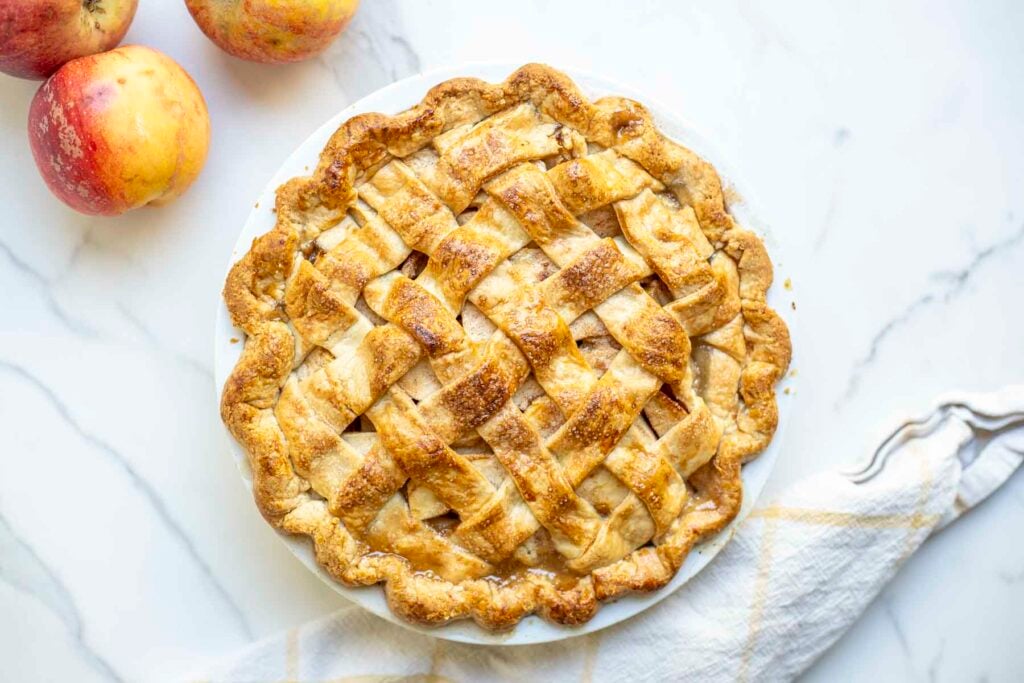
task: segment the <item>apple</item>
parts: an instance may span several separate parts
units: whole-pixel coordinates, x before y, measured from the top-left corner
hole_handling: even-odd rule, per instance
[[[232,55],[253,61],[268,63],[282,63],[300,61],[319,54],[343,31],[356,12],[359,0],[185,0],[187,7],[201,29],[213,42]]]
[[[138,0],[0,0],[0,71],[23,78],[44,79],[69,60],[109,50],[119,44],[131,24],[136,11]]]
[[[180,195],[198,175],[206,159],[210,135],[210,123],[204,98],[191,77],[173,60],[157,50],[142,46],[131,45],[69,61],[42,85],[31,102],[28,127],[32,153],[43,178],[52,192],[71,207],[86,214],[113,215],[147,204],[161,205]]]

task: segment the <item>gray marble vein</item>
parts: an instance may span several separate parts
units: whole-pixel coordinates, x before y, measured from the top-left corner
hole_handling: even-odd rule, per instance
[[[912,658],[911,649],[902,625],[896,612],[892,596],[884,592],[880,599],[883,612],[892,627],[901,650],[908,659]]]
[[[160,519],[199,568],[236,622],[240,631],[248,638],[252,638],[252,630],[243,612],[214,574],[212,569],[196,548],[185,531],[177,522],[152,486],[133,468],[128,459],[109,444],[85,429],[76,419],[58,395],[39,378],[21,366],[0,359],[0,368],[30,384],[46,398],[69,427],[83,440],[116,464],[142,494]]]
[[[963,268],[951,271],[942,271],[935,274],[932,278],[942,285],[939,289],[922,295],[908,304],[905,308],[887,321],[882,326],[872,337],[866,354],[856,361],[849,377],[845,392],[835,405],[837,409],[853,397],[858,390],[864,373],[874,362],[892,333],[901,328],[916,317],[919,313],[935,304],[947,304],[962,293],[970,280],[988,262],[1003,252],[1014,248],[1024,242],[1024,224],[1019,229],[1002,239],[977,252]]]
[[[166,346],[158,335],[153,332],[150,328],[127,307],[120,302],[116,302],[115,307],[126,321],[127,321],[154,347],[181,364],[192,369],[198,374],[213,381],[213,370],[187,354],[176,351]]]
[[[359,27],[359,30],[364,30],[377,61],[384,66],[392,81],[417,72],[422,68],[419,56],[405,35],[405,30],[401,23],[401,14],[395,0],[381,0],[368,7],[364,15],[366,22],[366,28]]]
[[[1016,571],[1001,571],[998,575],[1001,581],[1010,585],[1024,582],[1024,568]]]
[[[402,69],[403,75],[407,75],[411,73],[415,73],[421,70],[421,61],[417,53],[411,44],[406,38],[399,34],[395,33],[388,36],[387,39],[390,44],[396,48],[396,52],[400,53],[404,58],[404,69]],[[393,79],[399,77],[399,67],[393,65],[391,73]]]
[[[839,202],[839,197],[841,185],[837,176],[833,182],[826,210],[821,222],[818,233],[814,242],[814,252],[819,251],[824,244],[828,236],[831,229]]]
[[[939,680],[939,674],[941,670],[941,665],[945,648],[945,637],[940,642],[937,652],[935,654],[931,659],[928,666],[928,679],[931,683]]]
[[[828,203],[813,245],[814,251],[819,251],[824,244],[831,230],[839,204],[839,200],[843,185],[843,177],[841,173],[836,173],[832,179]],[[832,141],[833,147],[839,150],[845,146],[850,137],[850,130],[845,127],[839,127],[834,131]]]
[[[348,95],[359,96],[399,79],[421,71],[421,58],[407,37],[401,23],[401,13],[393,0],[381,0],[364,6],[342,38],[324,54],[317,58],[317,62],[329,71],[337,86]]]
[[[741,0],[738,4],[739,13],[742,19],[746,21],[761,43],[762,47],[774,45],[809,72],[820,89],[830,82],[829,75],[824,72],[815,58],[800,45],[789,37],[783,29],[784,24],[780,25],[774,18],[773,13],[764,11],[760,5],[749,0]]]
[[[0,240],[0,251],[12,265],[15,270],[23,275],[44,297],[48,310],[71,332],[77,335],[95,338],[99,335],[97,331],[86,323],[72,317],[65,312],[58,303],[53,291],[53,286],[59,281],[46,276],[19,257],[9,245]]]
[[[123,680],[111,663],[89,645],[81,615],[70,592],[59,577],[38,555],[27,541],[17,535],[4,517],[0,514],[0,579],[16,590],[32,597],[40,602],[61,621],[74,640],[76,648],[84,661],[95,671],[106,679],[116,681]]]
[[[0,251],[10,262],[16,271],[22,274],[45,298],[47,307],[68,331],[74,334],[92,339],[97,339],[106,337],[86,322],[69,316],[58,303],[53,292],[53,287],[60,282],[60,277],[50,278],[19,257],[10,246],[0,240]],[[149,343],[176,361],[194,370],[203,376],[212,379],[214,371],[196,359],[167,347],[158,336],[125,306],[119,302],[115,302],[115,307],[126,321],[130,323]],[[85,249],[90,246],[99,246],[92,240],[90,231],[85,231],[82,238],[74,247],[63,270],[66,274],[81,257]]]

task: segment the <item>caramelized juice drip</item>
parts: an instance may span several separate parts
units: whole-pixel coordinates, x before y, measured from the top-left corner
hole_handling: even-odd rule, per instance
[[[482,578],[500,585],[508,585],[523,578],[530,573],[542,574],[549,578],[559,590],[569,590],[579,581],[581,577],[570,572],[564,567],[565,559],[560,557],[557,561],[552,561],[530,566],[523,564],[514,558],[510,558],[494,565],[494,572]]]
[[[458,516],[451,513],[425,520],[425,523],[431,527],[435,532],[444,537],[449,537],[453,532],[460,522]]]

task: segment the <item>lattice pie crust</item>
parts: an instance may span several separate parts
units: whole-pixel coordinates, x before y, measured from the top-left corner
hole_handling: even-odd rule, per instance
[[[222,391],[222,420],[250,455],[256,503],[276,528],[311,537],[318,561],[339,581],[357,586],[382,582],[394,612],[427,625],[470,616],[487,629],[509,628],[534,611],[557,623],[579,624],[593,617],[601,600],[665,585],[696,541],[723,528],[737,513],[741,497],[740,465],[764,449],[778,424],[774,385],[787,369],[791,348],[785,324],[765,303],[773,272],[762,242],[729,216],[715,169],[692,152],[660,135],[648,111],[633,101],[612,96],[590,103],[567,77],[545,65],[527,65],[496,86],[473,79],[452,79],[433,88],[420,104],[395,116],[368,114],[349,119],[332,135],[312,176],[292,179],[277,190],[276,223],[231,270],[223,293],[234,323],[247,334],[243,353]]]

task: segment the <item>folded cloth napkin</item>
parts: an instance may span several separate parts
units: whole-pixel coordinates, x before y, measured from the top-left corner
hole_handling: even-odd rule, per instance
[[[195,678],[204,681],[470,681],[539,680],[680,681],[789,680],[805,669],[852,624],[888,580],[931,533],[956,519],[1005,482],[1024,460],[1024,385],[993,393],[944,396],[925,417],[903,421],[854,472],[824,472],[800,481],[775,500],[755,508],[739,526],[733,539],[710,565],[671,596],[635,618],[602,631],[556,643],[511,648],[457,644],[406,630],[351,605],[325,618],[253,644]]]

